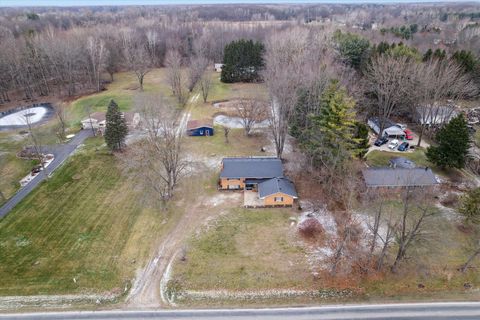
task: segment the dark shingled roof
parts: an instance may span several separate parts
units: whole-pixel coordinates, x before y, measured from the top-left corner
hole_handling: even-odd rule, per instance
[[[223,158],[223,167],[219,178],[248,178],[259,179],[279,177],[283,177],[283,167],[280,159],[271,157],[252,157],[248,158]]]
[[[281,193],[289,195],[295,198],[297,197],[297,195],[294,184],[286,178],[280,177],[278,178],[274,178],[270,179],[258,184],[258,190],[260,199],[261,198],[278,193]]]
[[[391,167],[396,168],[401,168],[412,169],[416,167],[416,166],[415,162],[403,157],[396,157],[389,160]]]
[[[428,186],[439,184],[432,170],[428,168],[415,168],[411,169],[403,168],[371,168],[363,170],[363,176],[367,187],[405,187]]]

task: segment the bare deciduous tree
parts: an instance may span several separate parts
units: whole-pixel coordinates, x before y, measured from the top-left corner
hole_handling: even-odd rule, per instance
[[[165,65],[167,68],[167,80],[169,84],[173,94],[177,99],[178,103],[183,107],[186,103],[188,99],[188,93],[185,87],[185,78],[182,71],[182,58],[180,54],[177,50],[171,50],[167,52],[165,59]]]
[[[188,67],[188,81],[187,88],[189,92],[192,92],[197,83],[201,80],[202,76],[207,68],[209,64],[209,62],[205,57],[201,56],[196,56],[192,58],[191,57]]]
[[[396,256],[393,264],[391,268],[392,272],[397,272],[400,262],[403,261],[406,255],[407,251],[415,241],[419,241],[425,234],[425,226],[428,222],[428,218],[431,217],[437,213],[436,209],[432,207],[430,199],[432,198],[431,194],[426,189],[412,188],[408,187],[404,189],[402,196],[402,212],[397,224],[397,228],[395,230],[395,238],[398,246]]]
[[[222,126],[222,127],[224,134],[224,140],[227,145],[229,142],[229,136],[230,128],[226,126]]]
[[[374,103],[377,109],[376,114],[379,116],[380,128],[379,134],[382,135],[383,130],[385,129],[386,121],[393,113],[397,107],[402,104],[407,104],[411,101],[415,88],[415,83],[413,75],[415,74],[417,66],[415,61],[409,57],[384,54],[372,58],[372,62],[366,67],[365,78],[368,93],[373,96]]]
[[[55,113],[57,117],[59,124],[59,130],[58,134],[60,139],[63,140],[67,137],[66,136],[67,118],[65,105],[62,103],[55,107]]]
[[[105,69],[108,56],[108,50],[106,49],[105,42],[101,39],[95,36],[90,36],[87,40],[87,51],[89,55],[92,71],[92,75],[93,73],[97,92],[101,91],[101,72]]]
[[[178,184],[180,178],[186,169],[187,163],[183,156],[182,147],[182,132],[179,125],[179,113],[176,108],[167,104],[161,96],[141,94],[135,98],[135,106],[141,116],[143,125],[147,132],[146,138],[140,141],[132,148],[134,148],[131,166],[136,173],[146,192],[152,192],[159,196],[164,204],[174,195],[174,191]]]
[[[251,100],[243,99],[234,105],[237,113],[241,119],[242,125],[245,131],[245,135],[249,136],[251,133],[251,131],[256,124],[266,119],[267,113],[266,107],[263,103],[256,100]]]
[[[145,75],[151,71],[152,64],[152,60],[150,55],[147,49],[143,43],[138,40],[137,36],[133,34],[133,31],[129,30],[125,30],[122,34],[122,42],[124,57],[128,68],[135,73],[139,83],[140,91],[143,91],[143,87]]]
[[[206,103],[210,91],[211,85],[211,77],[209,73],[205,70],[200,80],[200,86],[204,103]]]
[[[274,139],[277,157],[281,157],[283,152],[285,142],[288,131],[289,122],[292,116],[297,99],[298,90],[303,86],[307,85],[316,79],[326,76],[325,70],[325,66],[320,59],[323,58],[316,53],[317,46],[309,41],[309,34],[305,29],[299,28],[295,28],[285,32],[275,33],[267,40],[265,58],[266,65],[263,73],[263,77],[267,85],[271,102],[269,116],[271,132]]]
[[[436,126],[445,124],[451,117],[455,108],[455,101],[467,97],[472,96],[478,91],[472,80],[463,72],[459,66],[452,61],[435,59],[431,59],[417,68],[415,76],[417,77],[416,94],[417,103],[413,104],[417,108],[411,111],[418,116],[417,120],[421,127],[417,146],[420,146],[423,135],[428,126]]]

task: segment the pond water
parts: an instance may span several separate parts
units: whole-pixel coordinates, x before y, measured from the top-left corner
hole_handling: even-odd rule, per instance
[[[234,129],[239,129],[243,128],[242,120],[240,117],[236,117],[223,115],[218,115],[214,117],[214,125],[219,125]],[[268,120],[264,120],[254,125],[253,128],[265,128],[269,126],[269,122]]]
[[[49,104],[42,104],[29,107],[20,108],[16,108],[5,112],[0,113],[0,129],[10,129],[26,127],[27,125],[27,118],[31,124],[37,124],[49,118],[53,115],[53,107]]]

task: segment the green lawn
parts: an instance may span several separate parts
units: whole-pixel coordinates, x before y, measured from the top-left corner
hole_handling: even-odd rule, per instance
[[[151,238],[158,237],[162,216],[150,209],[144,208],[127,180],[120,174],[115,157],[104,151],[95,151],[94,147],[103,143],[102,139],[93,139],[88,142],[87,150],[78,153],[55,173],[53,177],[35,190],[0,222],[0,295],[24,295],[53,293],[100,292],[123,288],[125,282],[133,277],[134,269],[138,267],[133,260],[140,264],[150,251]]]
[[[419,166],[426,167],[430,167],[434,166],[427,160],[424,150],[418,148],[413,152],[405,152],[403,153],[374,150],[367,154],[366,159],[368,165],[374,167],[380,167],[389,166],[389,160],[396,157],[404,157],[409,159],[415,162]]]
[[[305,262],[303,249],[295,245],[291,240],[295,235],[290,226],[289,217],[293,215],[293,211],[286,209],[266,209],[258,210],[232,209],[228,215],[223,216],[216,221],[205,231],[198,236],[192,238],[187,247],[186,260],[177,262],[173,270],[174,278],[180,281],[182,288],[194,290],[224,289],[241,290],[253,289],[294,288],[300,288],[305,289],[312,285],[312,277]]]

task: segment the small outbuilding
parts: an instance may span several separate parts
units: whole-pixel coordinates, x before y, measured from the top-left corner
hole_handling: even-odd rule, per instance
[[[187,126],[187,135],[192,136],[213,136],[214,134],[213,120],[204,119],[202,120],[192,120],[188,121]]]

